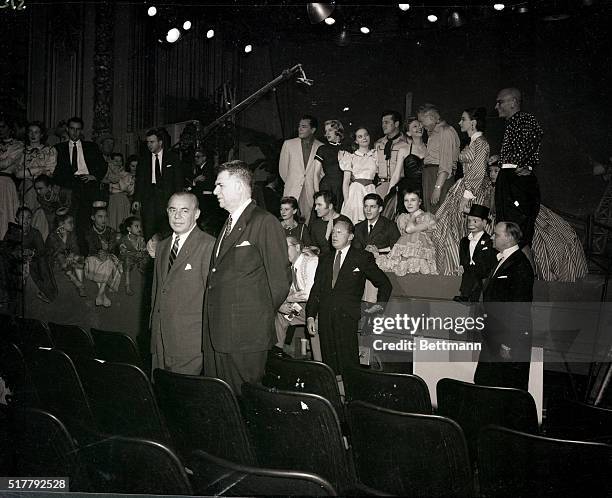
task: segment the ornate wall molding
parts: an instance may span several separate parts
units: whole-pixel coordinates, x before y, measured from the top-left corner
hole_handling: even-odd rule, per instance
[[[94,139],[104,133],[112,133],[113,78],[114,36],[114,20],[115,6],[113,2],[105,2],[96,5],[96,22],[94,62],[94,108],[93,135]]]

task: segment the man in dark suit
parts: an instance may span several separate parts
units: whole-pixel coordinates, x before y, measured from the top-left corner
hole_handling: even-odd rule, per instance
[[[314,336],[319,328],[320,343],[323,361],[331,367],[337,375],[342,375],[347,367],[359,365],[357,328],[361,313],[360,305],[366,280],[370,280],[378,290],[378,302],[385,302],[389,299],[392,287],[388,277],[377,267],[372,253],[350,246],[354,236],[354,226],[348,217],[342,215],[335,219],[331,239],[334,251],[321,256],[315,276],[315,280],[306,307],[307,327],[310,334]],[[373,306],[368,312],[375,311]],[[318,316],[318,328],[315,320]],[[378,304],[374,306],[382,309]]]
[[[193,375],[200,375],[203,367],[202,342],[202,315],[201,311],[215,239],[198,228],[196,221],[200,213],[196,195],[180,192],[170,197],[167,210],[169,224],[173,231],[173,235],[159,242],[156,249],[155,268],[153,280],[150,324],[152,335],[151,341],[152,369],[159,368],[178,373]]]
[[[81,139],[84,124],[80,117],[73,117],[68,120],[68,130],[69,140],[55,145],[57,152],[57,162],[53,177],[55,183],[61,187],[71,192],[71,204],[74,211],[78,242],[83,255],[88,253],[84,237],[90,223],[93,202],[101,198],[100,183],[107,171],[107,164],[95,143]]]
[[[287,297],[292,279],[290,269],[285,232],[277,218],[270,213],[256,206],[251,197],[252,174],[245,162],[235,160],[223,164],[219,169],[214,191],[221,207],[229,212],[229,216],[216,242],[212,257],[204,308],[204,375],[217,377],[227,381],[239,395],[244,382],[256,383],[262,380],[268,353],[276,339],[274,323],[276,313]]]
[[[355,225],[355,235],[352,243],[353,247],[360,249],[364,249],[375,254],[382,253],[388,253],[400,237],[400,234],[396,224],[381,214],[385,203],[379,194],[371,193],[364,196],[363,205],[364,214],[366,219],[360,222]]]
[[[467,216],[467,223],[469,235],[461,239],[459,244],[460,272],[462,279],[460,289],[460,295],[453,297],[456,302],[479,302],[483,288],[482,281],[488,277],[493,269],[497,264],[497,252],[493,246],[493,242],[491,238],[484,230],[489,220],[489,208],[473,203]]]
[[[184,190],[184,173],[178,156],[166,147],[167,135],[163,129],[151,129],[146,132],[146,144],[150,153],[142,156],[139,160],[136,172],[135,187],[133,209],[140,211],[145,239],[149,240],[155,233],[165,233],[169,231],[168,220],[165,210],[169,199],[173,193]]]
[[[531,304],[533,297],[534,273],[528,258],[518,247],[523,234],[518,225],[512,222],[501,222],[496,225],[494,235],[494,244],[499,253],[497,257],[499,261],[483,291],[483,301],[487,315],[481,352],[474,378],[476,384],[518,388],[528,390],[529,366],[532,339]]]

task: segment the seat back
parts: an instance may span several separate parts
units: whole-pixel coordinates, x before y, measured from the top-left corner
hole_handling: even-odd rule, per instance
[[[133,338],[126,334],[121,332],[106,331],[93,328],[90,330],[94,341],[96,355],[95,357],[106,361],[132,364],[141,368],[142,366],[142,360],[139,353],[138,348]]]
[[[426,383],[416,375],[380,372],[361,368],[351,368],[346,370],[344,377],[344,384],[347,402],[354,401],[361,401],[385,408],[407,413],[415,413],[432,414],[432,408],[430,395]]]
[[[235,394],[226,382],[216,378],[185,375],[157,369],[153,372],[154,388],[159,406],[163,414],[178,453],[185,459],[198,449],[203,450],[210,454],[236,462],[251,465],[255,463],[255,458]]]
[[[156,441],[115,436],[103,440],[96,444],[82,449],[82,458],[87,468],[87,473],[92,489],[99,493],[138,494],[165,495],[193,494],[189,480],[184,468],[178,457],[166,446]]]
[[[476,458],[476,442],[480,429],[491,424],[497,425],[524,432],[537,433],[538,429],[537,411],[534,400],[528,392],[519,389],[483,386],[451,379],[445,378],[438,381],[437,388],[438,414],[450,418],[458,423],[464,432],[472,458]]]
[[[78,358],[76,362],[77,370],[81,379],[96,421],[101,432],[128,437],[134,437],[154,440],[166,444],[170,444],[171,439],[158,407],[150,382],[144,372],[134,365],[107,362],[86,358]]]
[[[273,390],[246,383],[242,389],[242,400],[247,427],[254,443],[258,461],[261,466],[279,469],[292,469],[317,474],[330,482],[334,488],[341,494],[351,488],[355,481],[354,470],[344,443],[337,414],[328,400],[318,395],[313,394]]]
[[[15,344],[20,347],[25,356],[40,347],[53,348],[54,344],[48,325],[44,322],[40,320],[29,318],[15,318],[12,328],[12,339]]]
[[[90,406],[82,384],[73,362],[64,352],[57,349],[40,348],[32,353],[29,363],[33,384],[36,389],[40,403],[40,407],[50,412],[59,418],[66,425],[73,436],[80,441],[90,431],[95,431],[96,427]]]
[[[194,485],[194,492],[199,495],[230,496],[336,496],[333,486],[317,475],[303,472],[268,469],[241,465],[218,458],[201,451],[196,451],[193,455],[191,468],[194,474],[192,478]]]
[[[358,401],[349,404],[348,411],[352,437],[352,446],[358,478],[364,485],[399,496],[454,497],[462,498],[474,495],[472,471],[466,441],[458,424],[447,418],[433,415],[401,413]]]
[[[560,438],[602,442],[608,444],[612,443],[612,410],[591,405],[573,400],[564,399],[551,402],[547,414],[547,435]]]
[[[0,344],[0,374],[11,394],[6,396],[6,403],[11,405],[25,407],[35,407],[38,403],[38,397],[31,378],[30,372],[20,348],[14,343],[1,341]]]
[[[95,358],[95,351],[93,339],[90,333],[81,327],[74,325],[67,325],[50,322],[49,327],[56,348],[61,350],[72,357],[81,356],[91,358]]]
[[[328,400],[336,410],[342,423],[344,419],[344,408],[341,400],[337,381],[333,370],[327,365],[320,362],[282,358],[270,354],[266,367],[266,373],[263,380],[264,386],[286,391],[292,391],[316,394]]]
[[[603,497],[611,496],[612,489],[610,477],[612,470],[612,446],[602,444],[547,438],[495,426],[489,426],[481,431],[478,441],[479,478],[482,497],[509,498],[536,497],[540,498]]]

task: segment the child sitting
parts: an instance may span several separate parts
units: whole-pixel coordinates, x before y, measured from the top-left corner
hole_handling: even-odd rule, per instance
[[[119,241],[120,258],[125,272],[125,286],[127,295],[133,295],[134,293],[131,287],[130,280],[130,274],[132,269],[136,267],[143,273],[149,260],[149,255],[146,247],[146,243],[142,234],[142,230],[140,218],[133,216],[129,216],[121,225],[122,236]]]
[[[53,184],[49,176],[43,174],[35,178],[34,183],[34,189],[36,193],[36,198],[40,207],[33,212],[32,226],[39,230],[45,242],[50,233],[56,228],[56,214],[57,210],[65,207],[69,207],[69,200],[65,192],[62,191],[59,186]]]
[[[422,201],[419,192],[411,191],[403,193],[405,212],[399,215],[396,221],[401,236],[387,255],[379,255],[376,260],[377,264],[383,271],[392,272],[399,276],[403,276],[409,273],[437,274],[435,249],[430,235],[436,227],[436,221],[434,215],[424,211],[420,208]]]
[[[76,287],[81,297],[86,297],[86,294],[83,282],[83,273],[84,265],[83,258],[79,253],[79,248],[76,235],[74,232],[74,216],[70,214],[66,208],[61,208],[58,212],[56,218],[57,227],[48,237],[46,243],[46,248],[51,267],[55,264],[62,270],[67,277]]]
[[[496,256],[497,252],[494,247],[490,235],[484,231],[489,219],[489,208],[473,203],[467,216],[467,224],[469,235],[461,239],[459,245],[459,256],[460,260],[459,273],[462,277],[460,289],[460,295],[453,297],[456,302],[479,302],[483,288],[482,281],[490,276],[491,271],[496,267],[497,261]]]
[[[107,225],[108,219],[106,205],[103,201],[96,201],[91,219],[93,223],[85,235],[88,253],[85,263],[85,277],[97,283],[98,291],[95,301],[96,306],[110,307],[112,303],[105,293],[107,288],[115,292],[117,291],[121,280],[122,267],[118,258],[111,252],[116,244],[116,232]]]

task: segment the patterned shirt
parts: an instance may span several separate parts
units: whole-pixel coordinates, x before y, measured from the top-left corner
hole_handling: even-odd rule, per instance
[[[543,134],[542,129],[535,117],[531,114],[519,111],[507,119],[507,124],[504,134],[500,156],[500,164],[513,164],[523,168],[525,167],[532,168],[538,165],[539,161],[539,150]]]

